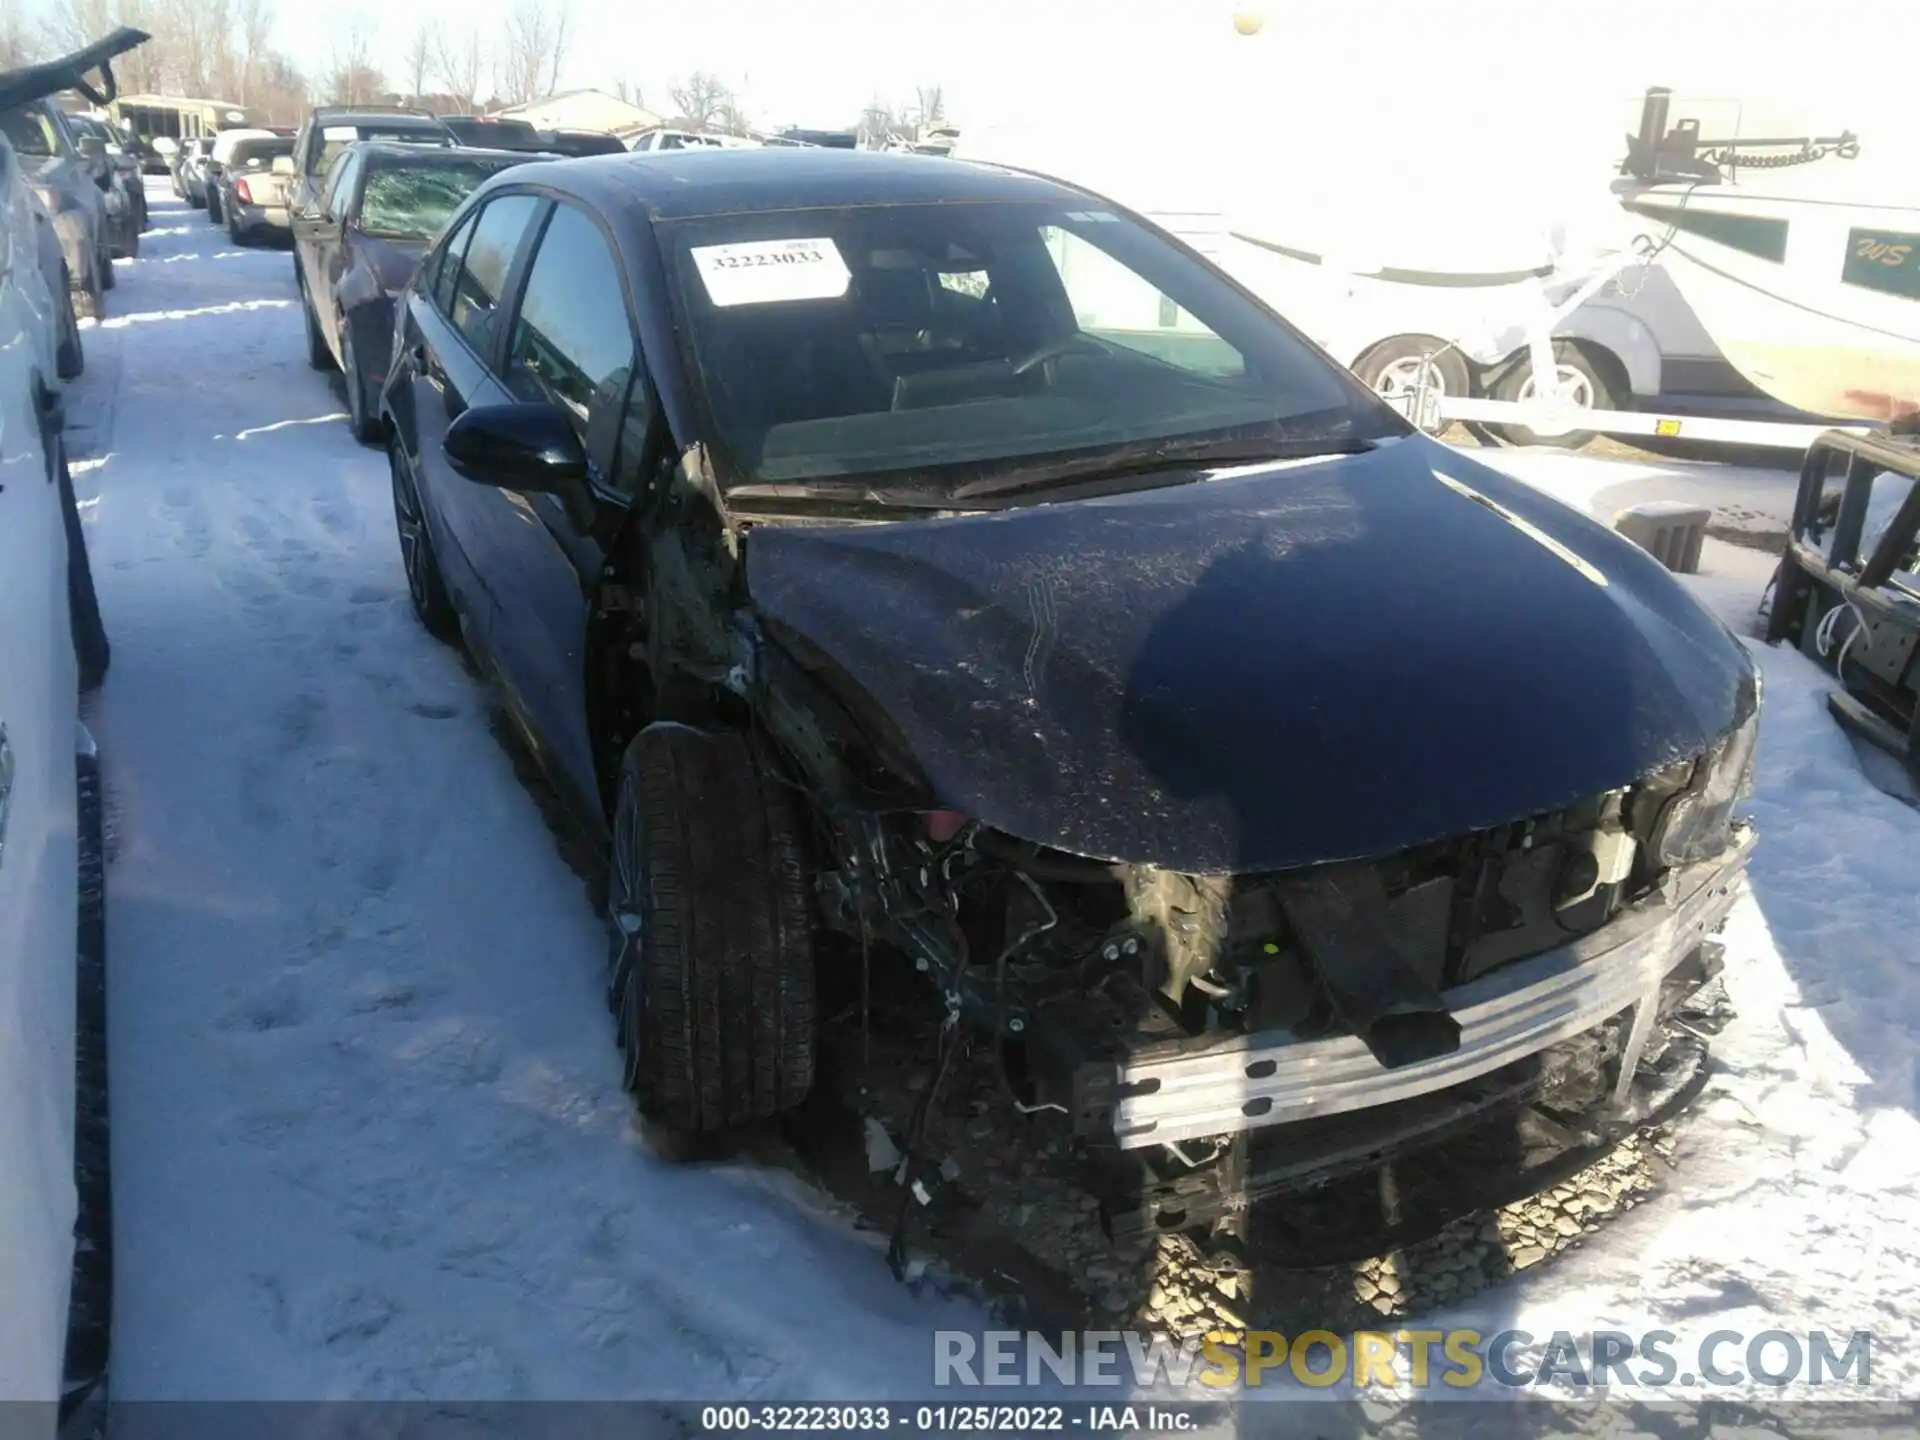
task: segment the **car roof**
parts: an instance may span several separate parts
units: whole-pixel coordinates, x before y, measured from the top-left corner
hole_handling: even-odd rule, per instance
[[[605,212],[636,206],[654,221],[721,215],[892,203],[901,204],[967,201],[1086,201],[1087,193],[1049,178],[976,162],[921,155],[795,147],[728,149],[705,148],[579,158],[531,164],[510,183],[539,184],[570,192]]]
[[[474,159],[500,159],[522,163],[558,158],[531,151],[460,146],[426,146],[404,142],[380,141],[359,141],[351,147],[370,159],[386,164],[439,165]]]
[[[320,127],[379,125],[393,129],[413,129],[445,131],[445,127],[437,117],[375,110],[365,111],[318,111],[312,118],[313,123]]]

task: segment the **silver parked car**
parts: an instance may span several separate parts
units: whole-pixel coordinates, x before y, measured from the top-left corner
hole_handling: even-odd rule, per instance
[[[50,101],[39,99],[0,109],[0,126],[28,182],[51,219],[58,238],[76,313],[81,318],[100,318],[104,312],[103,292],[114,285],[108,196],[97,181],[95,170],[81,152],[58,109]]]
[[[224,223],[233,242],[242,246],[266,238],[291,239],[292,232],[288,204],[294,169],[292,137],[256,136],[235,141],[216,178],[209,182],[218,192],[218,204],[209,204],[209,212]]]

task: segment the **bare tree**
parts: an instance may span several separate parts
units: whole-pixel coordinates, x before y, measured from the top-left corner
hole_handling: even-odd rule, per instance
[[[569,34],[571,17],[569,0],[559,0],[555,12],[549,70],[543,94],[556,94],[569,42]]]
[[[0,0],[0,68],[12,68],[31,63],[37,58],[41,46],[31,38],[23,21],[17,0]]]
[[[255,103],[262,65],[267,56],[274,20],[271,0],[239,0],[238,21],[241,55],[240,87],[238,97],[243,106]]]
[[[618,99],[637,108],[645,108],[640,87],[638,83],[622,77],[615,80],[615,94]]]
[[[915,118],[918,123],[925,125],[937,124],[945,119],[943,87],[936,85],[916,87]]]
[[[475,23],[469,22],[458,33],[439,29],[434,36],[433,68],[439,82],[449,94],[458,97],[470,108],[477,104],[482,82],[485,56],[481,34]]]
[[[330,102],[338,104],[365,104],[384,88],[384,78],[372,63],[373,25],[363,14],[349,13],[341,18],[336,28],[327,87]]]
[[[718,77],[703,71],[695,71],[684,80],[669,86],[669,97],[687,128],[697,131],[704,130],[713,125],[732,98],[729,89]]]
[[[510,103],[526,103],[551,93],[556,86],[568,43],[569,15],[567,4],[550,5],[546,0],[516,0],[503,28],[503,49],[496,62],[496,86]]]
[[[882,149],[890,142],[898,138],[910,128],[906,119],[892,103],[877,94],[863,110],[859,125],[859,139],[863,148]]]
[[[426,83],[433,65],[439,41],[437,21],[428,19],[417,26],[408,42],[402,57],[404,68],[403,76],[409,84],[408,99],[418,101],[426,92]]]

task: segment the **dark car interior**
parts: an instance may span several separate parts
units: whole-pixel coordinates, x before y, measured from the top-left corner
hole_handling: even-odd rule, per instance
[[[1167,332],[1191,344],[1169,348],[1150,333],[1080,323],[1054,253],[1061,231],[1030,224],[999,224],[963,239],[959,227],[897,218],[842,224],[835,241],[852,275],[844,296],[731,306],[713,303],[696,272],[683,288],[697,315],[692,329],[710,401],[739,463],[768,480],[991,459],[1023,450],[1074,448],[1272,420],[1276,389],[1244,355],[1202,326]],[[1137,290],[1148,283],[1126,273]]]

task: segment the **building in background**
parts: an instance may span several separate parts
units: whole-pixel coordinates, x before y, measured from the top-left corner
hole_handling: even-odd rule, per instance
[[[500,116],[524,120],[539,130],[577,130],[610,134],[626,139],[665,124],[663,117],[598,89],[578,89],[557,94],[535,101],[503,108],[496,112]]]

